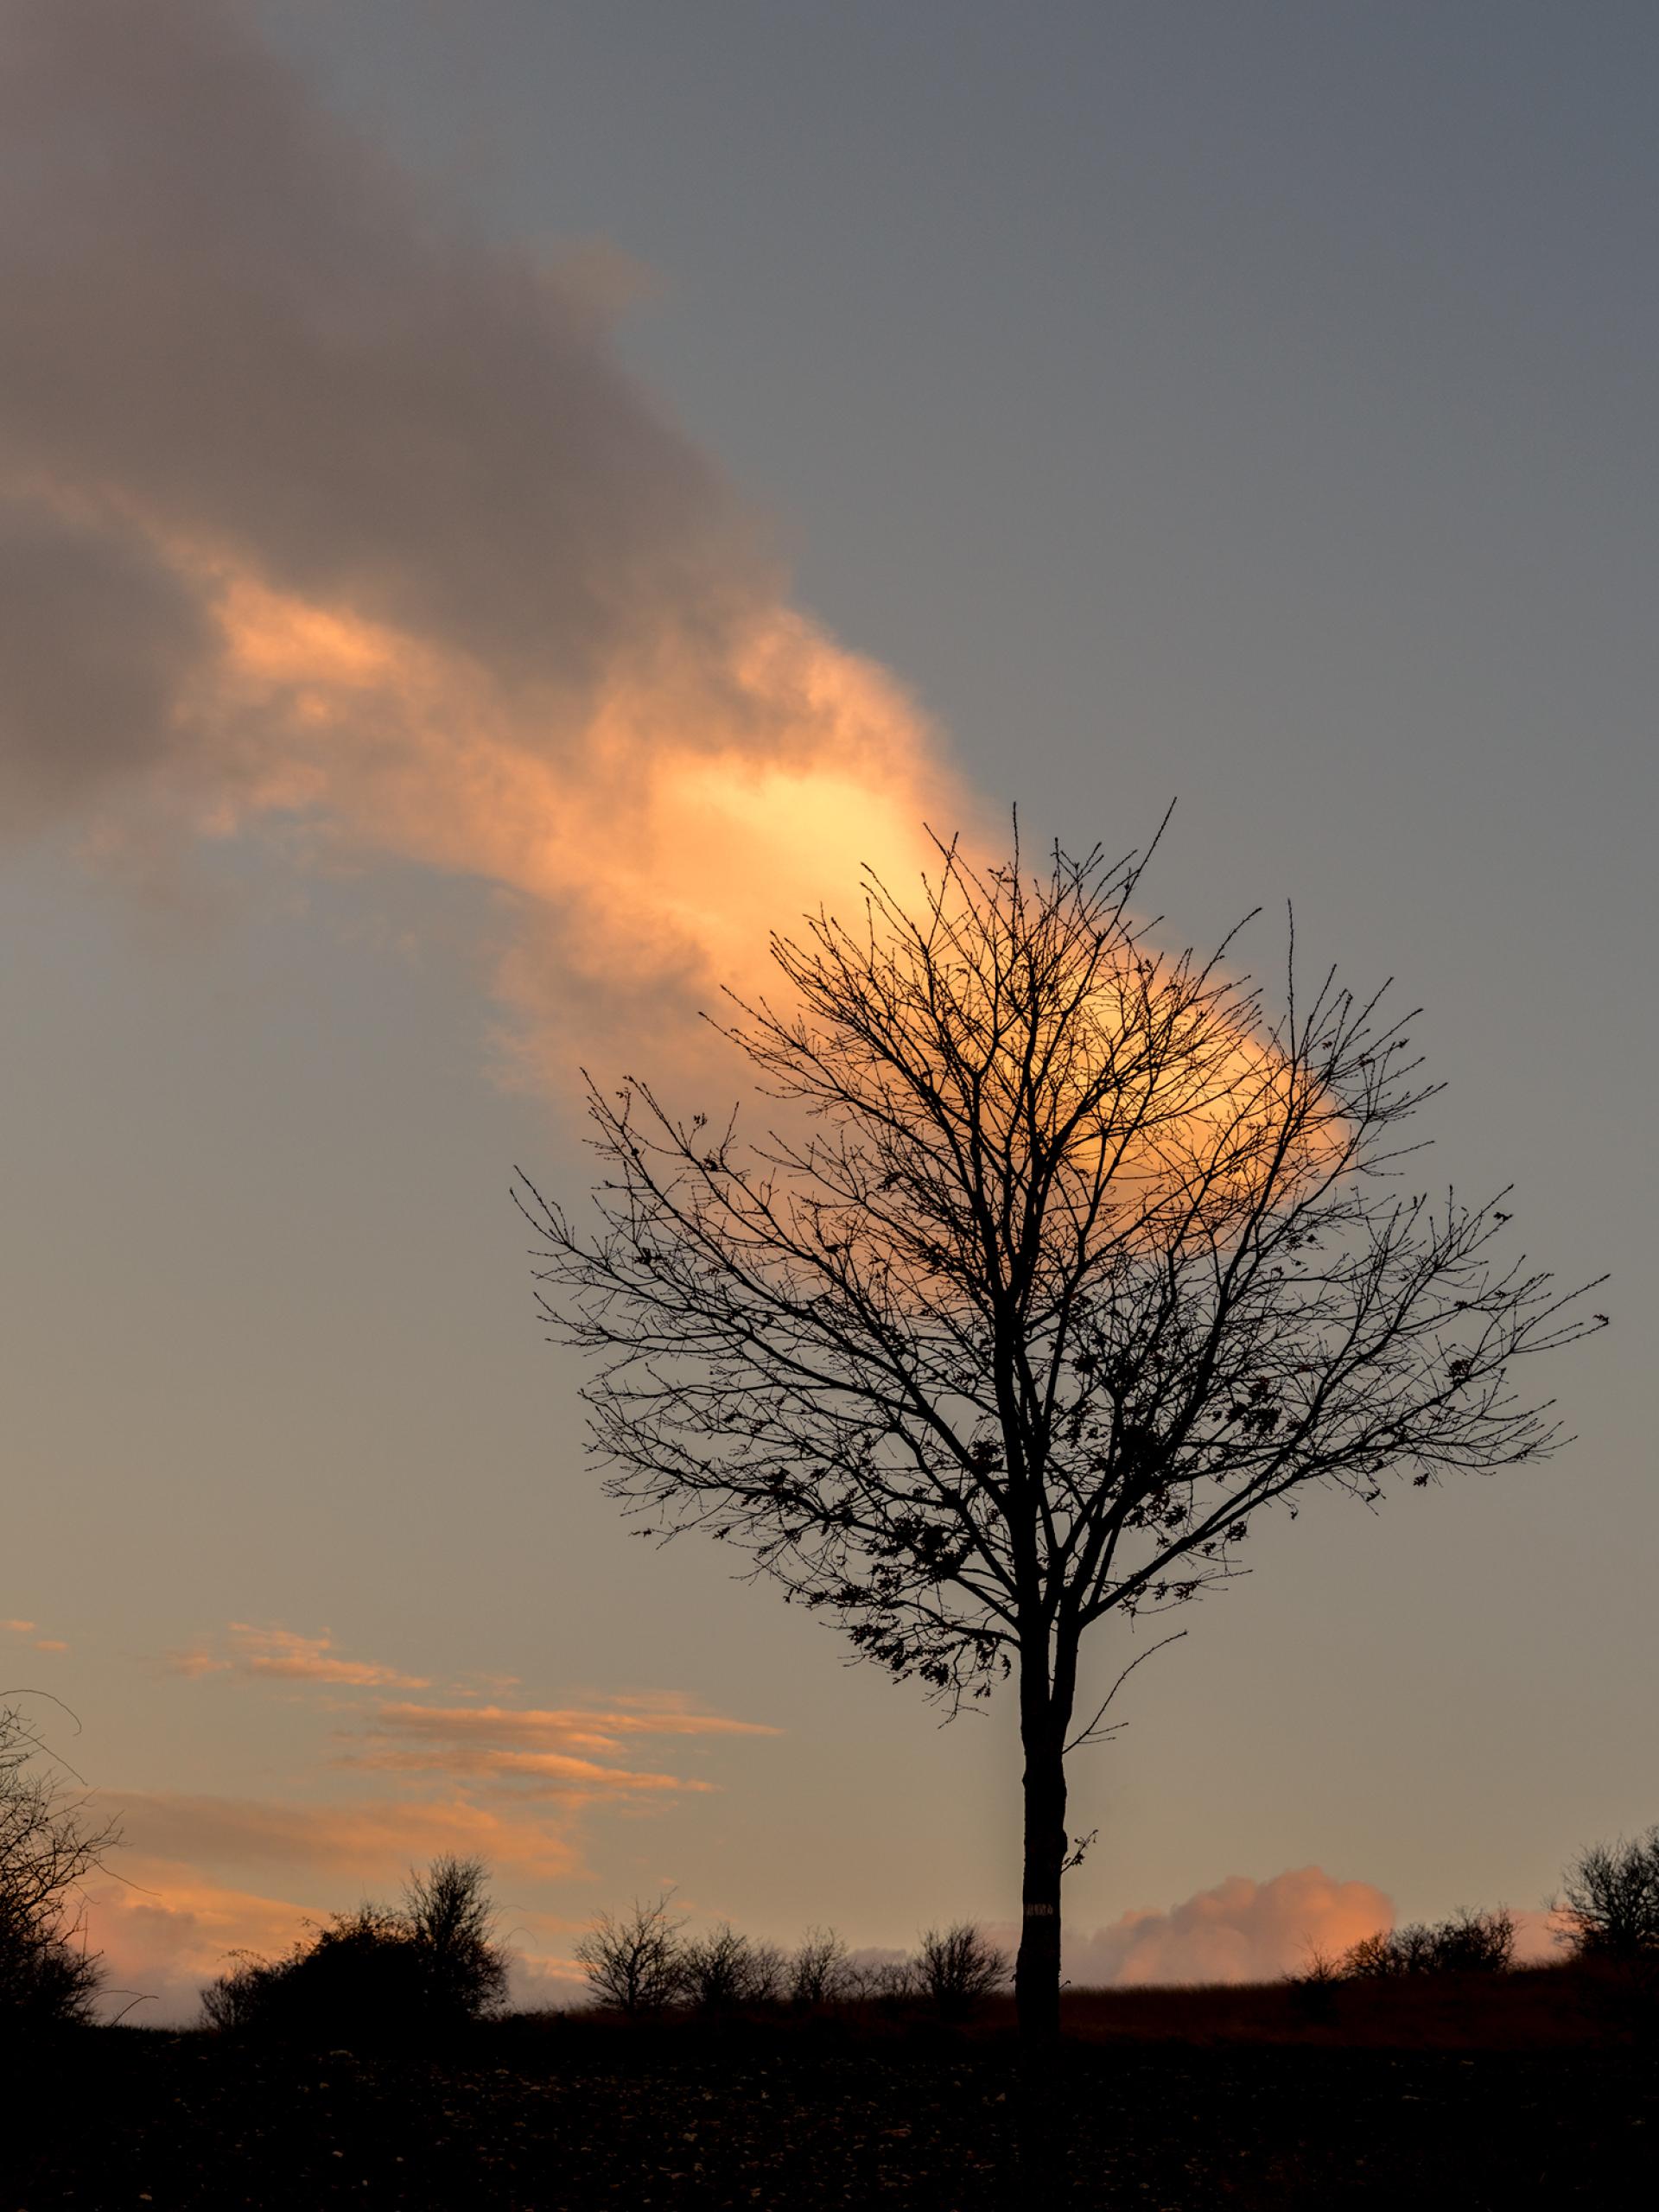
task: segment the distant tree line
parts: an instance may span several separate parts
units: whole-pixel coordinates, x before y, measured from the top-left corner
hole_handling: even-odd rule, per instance
[[[637,1902],[626,1915],[602,1914],[576,1947],[575,1957],[588,1976],[593,2003],[635,2019],[675,2008],[714,2016],[765,2007],[812,2011],[863,2000],[925,2002],[941,2019],[962,2020],[1012,1979],[1009,1958],[970,1923],[924,1932],[912,1956],[871,1961],[855,1959],[835,1930],[812,1928],[794,1953],[747,1937],[724,1923],[698,1936],[688,1936],[665,1896],[650,1904]]]
[[[1376,1931],[1359,1940],[1333,1961],[1316,1955],[1305,1978],[1310,1980],[1364,1980],[1433,1974],[1499,1974],[1512,1965],[1516,1929],[1513,1914],[1502,1906],[1490,1911],[1460,1911],[1440,1923],[1408,1923],[1395,1929]]]

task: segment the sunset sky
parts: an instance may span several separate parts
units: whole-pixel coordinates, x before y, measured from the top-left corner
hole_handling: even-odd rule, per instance
[[[1571,1448],[1539,1469],[1303,1511],[1132,1685],[1127,1733],[1075,1764],[1071,1826],[1101,1837],[1067,1891],[1077,1980],[1273,1974],[1386,1920],[1498,1902],[1538,1913],[1575,1847],[1659,1818],[1651,1712],[1656,1625],[1654,939],[1657,16],[1645,5],[950,0],[0,0],[0,884],[6,1503],[0,1560],[0,1683],[49,1694],[35,1710],[127,1836],[94,1909],[116,1981],[177,2018],[230,1946],[270,1947],[448,1848],[490,1859],[528,1996],[568,1997],[570,1948],[593,1912],[656,1893],[784,1942],[815,1922],[881,1947],[946,1917],[1010,1923],[1018,1891],[1018,1757],[1011,1709],[951,1725],[709,1548],[633,1541],[583,1456],[578,1365],[542,1341],[512,1168],[573,1203],[587,1186],[576,1071],[655,1076],[691,1108],[735,1090],[696,1014],[762,976],[766,929],[849,890],[862,861],[912,880],[933,828],[1127,850],[1179,802],[1149,893],[1166,944],[1211,943],[1258,904],[1240,959],[1274,980],[1292,900],[1300,959],[1369,988],[1392,976],[1444,1096],[1422,1183],[1515,1191],[1516,1234],[1568,1282],[1610,1271],[1611,1331],[1554,1364]],[[1135,1649],[1107,1635],[1091,1664],[1103,1687]]]

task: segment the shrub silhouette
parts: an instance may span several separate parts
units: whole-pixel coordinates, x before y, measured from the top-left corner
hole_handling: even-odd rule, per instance
[[[201,1993],[204,2024],[223,2031],[257,2031],[302,2043],[391,2044],[451,2032],[501,2007],[505,1986],[506,1959],[493,1938],[494,1914],[486,1891],[486,1870],[477,1861],[441,1857],[424,1875],[411,1876],[401,1909],[366,1903],[351,1913],[335,1915],[276,1961],[245,1953]]]
[[[1564,1898],[1557,1909],[1567,1924],[1564,1939],[1577,1956],[1622,1961],[1659,1958],[1659,1826],[1634,1840],[1588,1846],[1566,1872]]]
[[[1489,1974],[1503,1972],[1512,1961],[1516,1930],[1512,1915],[1502,1905],[1491,1913],[1462,1911],[1438,1924],[1410,1923],[1397,1929],[1379,1931],[1360,1940],[1345,1952],[1335,1967],[1336,1977],[1350,1980],[1437,1974]]]
[[[942,1931],[931,1929],[921,1936],[919,1950],[911,1967],[914,1987],[930,2001],[941,2019],[955,2022],[969,2018],[989,1995],[1006,1985],[1010,1977],[1010,1961],[973,1923],[959,1923]]]
[[[906,1957],[859,1961],[852,1966],[850,1993],[858,1999],[878,2004],[888,2011],[896,2010],[918,1994],[915,1958]]]
[[[228,1955],[234,1962],[200,1992],[203,2026],[226,2033],[246,2030],[257,2024],[265,2015],[270,1986],[283,1972],[288,1961],[270,1961],[254,1953],[239,1950]]]

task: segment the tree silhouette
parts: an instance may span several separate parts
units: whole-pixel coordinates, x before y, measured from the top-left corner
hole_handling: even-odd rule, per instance
[[[104,1853],[120,1840],[117,1827],[91,1819],[85,1794],[61,1781],[62,1761],[53,1761],[40,1732],[18,1702],[0,1705],[0,2026],[35,2028],[89,2019],[102,1980],[98,1955],[86,1948],[82,1884],[101,1866]]]
[[[911,907],[868,873],[857,928],[823,912],[771,946],[781,989],[717,1024],[776,1109],[758,1142],[698,1114],[681,1120],[640,1080],[588,1095],[603,1177],[591,1236],[521,1177],[518,1199],[538,1234],[540,1304],[557,1338],[597,1356],[586,1397],[612,1491],[658,1533],[697,1527],[743,1548],[795,1599],[840,1619],[860,1652],[955,1703],[1014,1676],[1024,1751],[1024,1919],[1015,1980],[1022,2028],[1039,2036],[1058,2027],[1062,1873],[1079,1851],[1066,1832],[1066,1755],[1109,1731],[1105,1706],[1078,1721],[1079,1643],[1098,1622],[1165,1614],[1238,1572],[1252,1516],[1317,1483],[1375,1502],[1395,1470],[1416,1481],[1535,1459],[1560,1440],[1548,1408],[1515,1394],[1511,1363],[1596,1329],[1542,1274],[1496,1257],[1506,1193],[1477,1206],[1402,1190],[1402,1123],[1433,1094],[1397,1020],[1325,980],[1269,1019],[1260,992],[1212,957],[1160,955],[1129,909],[1146,861],[1055,856],[1042,879],[1023,874],[1017,844],[1008,864],[980,869],[950,844]]]

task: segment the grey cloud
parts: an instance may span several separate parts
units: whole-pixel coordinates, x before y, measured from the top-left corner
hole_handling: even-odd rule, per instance
[[[207,0],[0,0],[7,62],[0,111],[0,467],[14,480],[89,489],[168,536],[219,548],[279,588],[327,600],[477,657],[498,677],[581,689],[596,682],[615,654],[721,635],[775,583],[734,501],[694,448],[653,410],[610,350],[598,286],[441,219],[407,178],[321,110],[290,67],[258,43],[237,7]]]
[[[161,763],[178,744],[175,702],[211,652],[213,641],[194,597],[133,532],[67,521],[37,503],[0,500],[0,823],[13,830],[33,828],[79,802],[88,791]]]

